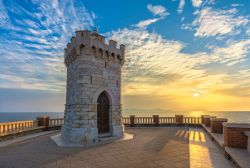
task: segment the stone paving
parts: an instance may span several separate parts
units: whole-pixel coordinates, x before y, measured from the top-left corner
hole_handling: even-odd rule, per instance
[[[201,129],[182,127],[167,127],[163,128],[129,128],[125,131],[135,135],[134,140],[115,142],[86,149],[80,148],[67,148],[57,147],[55,143],[47,136],[39,137],[23,141],[6,147],[0,148],[0,168],[31,168],[35,167],[52,168],[121,168],[125,167],[132,168],[206,168],[228,168],[232,167],[229,161],[226,160],[221,152],[213,143],[203,130]]]

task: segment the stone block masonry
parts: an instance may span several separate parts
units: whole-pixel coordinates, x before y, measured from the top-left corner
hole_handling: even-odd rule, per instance
[[[98,142],[100,135],[104,133],[111,136],[121,137],[123,133],[123,126],[121,122],[121,106],[120,101],[121,93],[121,69],[124,63],[125,46],[121,44],[119,48],[117,48],[117,43],[113,40],[109,40],[109,44],[105,44],[105,38],[96,31],[91,32],[87,30],[77,31],[75,37],[72,37],[70,42],[65,49],[65,64],[67,68],[67,83],[66,94],[65,117],[65,122],[62,128],[62,139],[71,143],[79,143],[90,144]]]
[[[227,119],[223,118],[212,118],[211,121],[211,132],[214,133],[222,134],[223,132],[223,125],[221,125],[225,122],[227,122]]]
[[[250,131],[250,124],[246,124],[232,123],[223,123],[224,141],[224,145],[228,147],[236,148],[240,148],[247,149],[248,142],[248,138],[245,134],[244,132],[246,131]]]

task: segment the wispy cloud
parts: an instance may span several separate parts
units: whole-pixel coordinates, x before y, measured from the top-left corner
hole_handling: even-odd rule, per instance
[[[224,35],[234,33],[239,26],[245,25],[250,22],[249,21],[247,17],[235,15],[238,11],[236,9],[224,10],[216,10],[209,7],[206,8],[202,9],[198,14],[197,18],[194,20],[192,24],[195,28],[196,32],[195,31],[195,36],[200,37],[207,37],[219,35]]]
[[[200,7],[201,3],[202,5],[202,0],[192,0],[192,5],[195,7]]]
[[[147,9],[151,12],[156,16],[161,16],[162,17],[170,14],[169,13],[168,11],[167,13],[167,9],[163,6],[159,5],[155,5],[149,4],[147,5]]]
[[[185,0],[180,0],[179,3],[178,10],[177,11],[178,13],[182,13],[183,11],[183,9],[185,5]]]
[[[0,0],[0,27],[10,27],[10,21],[9,17],[7,13],[7,11],[4,5],[2,0]]]
[[[149,19],[141,21],[135,25],[136,27],[141,28],[146,28],[147,26],[160,20],[162,18],[156,18],[152,19]]]
[[[205,94],[208,92],[214,92],[221,87],[231,89],[239,86],[242,82],[234,83],[235,77],[223,71],[221,71],[214,73],[209,67],[210,64],[220,64],[220,66],[225,66],[230,67],[245,60],[250,51],[249,52],[250,40],[236,41],[232,41],[224,47],[213,47],[211,53],[199,52],[192,54],[183,53],[182,50],[185,46],[182,42],[164,39],[161,35],[155,33],[151,33],[146,30],[140,29],[120,29],[109,34],[110,37],[122,43],[126,44],[127,49],[126,54],[126,61],[123,76],[124,81],[123,90],[124,95],[154,95],[156,96],[190,94],[195,90],[199,90],[199,92]],[[243,79],[244,77],[236,71],[235,73],[238,78]]]
[[[147,19],[145,20],[140,21],[136,24],[133,26],[140,28],[147,28],[147,26],[151,25],[151,24],[163,19],[168,15],[170,14],[168,13],[166,8],[160,5],[157,5],[153,6],[152,4],[148,4],[147,7],[147,8],[154,16],[158,16],[158,18]]]
[[[70,0],[60,1],[56,0],[50,1],[37,1],[35,0],[30,2],[34,8],[30,9],[28,5],[21,6],[13,1],[4,2],[0,1],[0,18],[1,30],[5,31],[5,35],[0,36],[0,54],[2,55],[1,60],[3,64],[0,68],[1,72],[0,80],[5,82],[0,83],[0,88],[12,88],[33,89],[46,90],[65,91],[65,68],[63,62],[63,49],[75,31],[75,30],[89,28],[94,25],[94,17],[96,17],[94,13],[86,9],[83,3]],[[19,14],[22,18],[16,19],[15,14]]]

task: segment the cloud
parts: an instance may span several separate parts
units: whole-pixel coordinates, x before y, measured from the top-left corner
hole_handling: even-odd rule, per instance
[[[12,1],[5,4],[0,1],[0,14],[1,19],[0,24],[5,33],[0,36],[0,54],[2,55],[1,60],[3,64],[0,68],[0,72],[4,72],[0,76],[0,88],[13,88],[46,90],[50,90],[63,92],[65,89],[65,77],[66,79],[65,67],[63,63],[64,50],[63,49],[76,30],[89,28],[94,25],[94,19],[95,15],[92,11],[88,11],[85,7],[83,3],[70,0],[58,1],[56,0],[47,2],[32,0],[29,5],[25,5],[26,1],[24,1],[22,6]],[[12,15],[17,13],[21,16],[18,20]],[[32,11],[28,8],[32,6]]]
[[[141,21],[135,25],[136,27],[140,28],[144,28],[151,24],[156,22],[160,20],[162,18],[153,18],[155,19],[150,19]]]
[[[227,47],[215,47],[213,48],[213,52],[214,52],[211,58],[213,60],[218,61],[218,62],[227,64],[229,66],[235,65],[237,63],[244,61],[248,55],[250,50],[250,40],[243,40],[241,41],[234,41],[230,43],[229,43]]]
[[[156,33],[151,33],[144,29],[130,29],[124,28],[107,34],[107,36],[116,40],[126,45],[126,53],[125,64],[123,68],[123,95],[152,95],[156,96],[192,94],[194,89],[205,94],[209,92],[216,92],[216,89],[222,88],[234,88],[241,84],[241,82],[235,83],[235,77],[223,70],[215,73],[211,64],[218,64],[218,66],[222,66],[231,67],[238,63],[245,61],[249,52],[250,40],[235,41],[231,41],[223,47],[212,47],[210,53],[202,52],[192,53],[194,54],[183,53],[182,51],[185,46],[185,44],[179,41],[165,39],[160,35]],[[244,77],[236,71],[238,81],[242,81]]]
[[[10,20],[6,9],[4,5],[2,0],[0,0],[0,29],[3,27],[10,27]]]
[[[192,5],[195,7],[200,7],[201,3],[202,5],[202,0],[192,0]]]
[[[180,13],[184,12],[183,11],[183,9],[185,5],[185,0],[180,0],[177,12]]]
[[[133,26],[140,28],[145,28],[153,23],[154,23],[165,18],[165,17],[170,14],[168,13],[166,8],[160,5],[157,5],[153,6],[152,4],[148,4],[147,7],[148,10],[156,16],[160,16],[157,18],[148,19],[140,21],[136,24]]]
[[[200,37],[208,37],[213,36],[230,34],[235,32],[238,27],[246,25],[249,21],[246,17],[240,16],[236,16],[237,11],[236,9],[224,10],[215,10],[209,7],[202,9],[198,14],[197,18],[194,20],[192,24],[195,28],[195,36]]]
[[[161,16],[161,17],[169,15],[169,13],[168,13],[166,8],[160,5],[157,5],[153,6],[152,4],[148,4],[147,7],[148,10],[156,16]]]

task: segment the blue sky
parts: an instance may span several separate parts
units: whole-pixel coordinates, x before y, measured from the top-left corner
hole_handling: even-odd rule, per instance
[[[126,45],[126,62],[123,69],[122,101],[125,111],[132,108],[151,109],[157,108],[166,109],[172,109],[178,107],[179,110],[250,110],[250,15],[250,2],[245,0],[218,1],[214,0],[142,0],[138,1],[126,0],[117,1],[113,0],[107,1],[93,0],[89,1],[59,0],[52,0],[46,1],[32,0],[14,1],[0,0],[0,53],[1,57],[0,76],[0,111],[64,111],[66,70],[63,61],[63,49],[76,30],[98,28],[100,33],[104,34],[107,39],[112,38]]]

